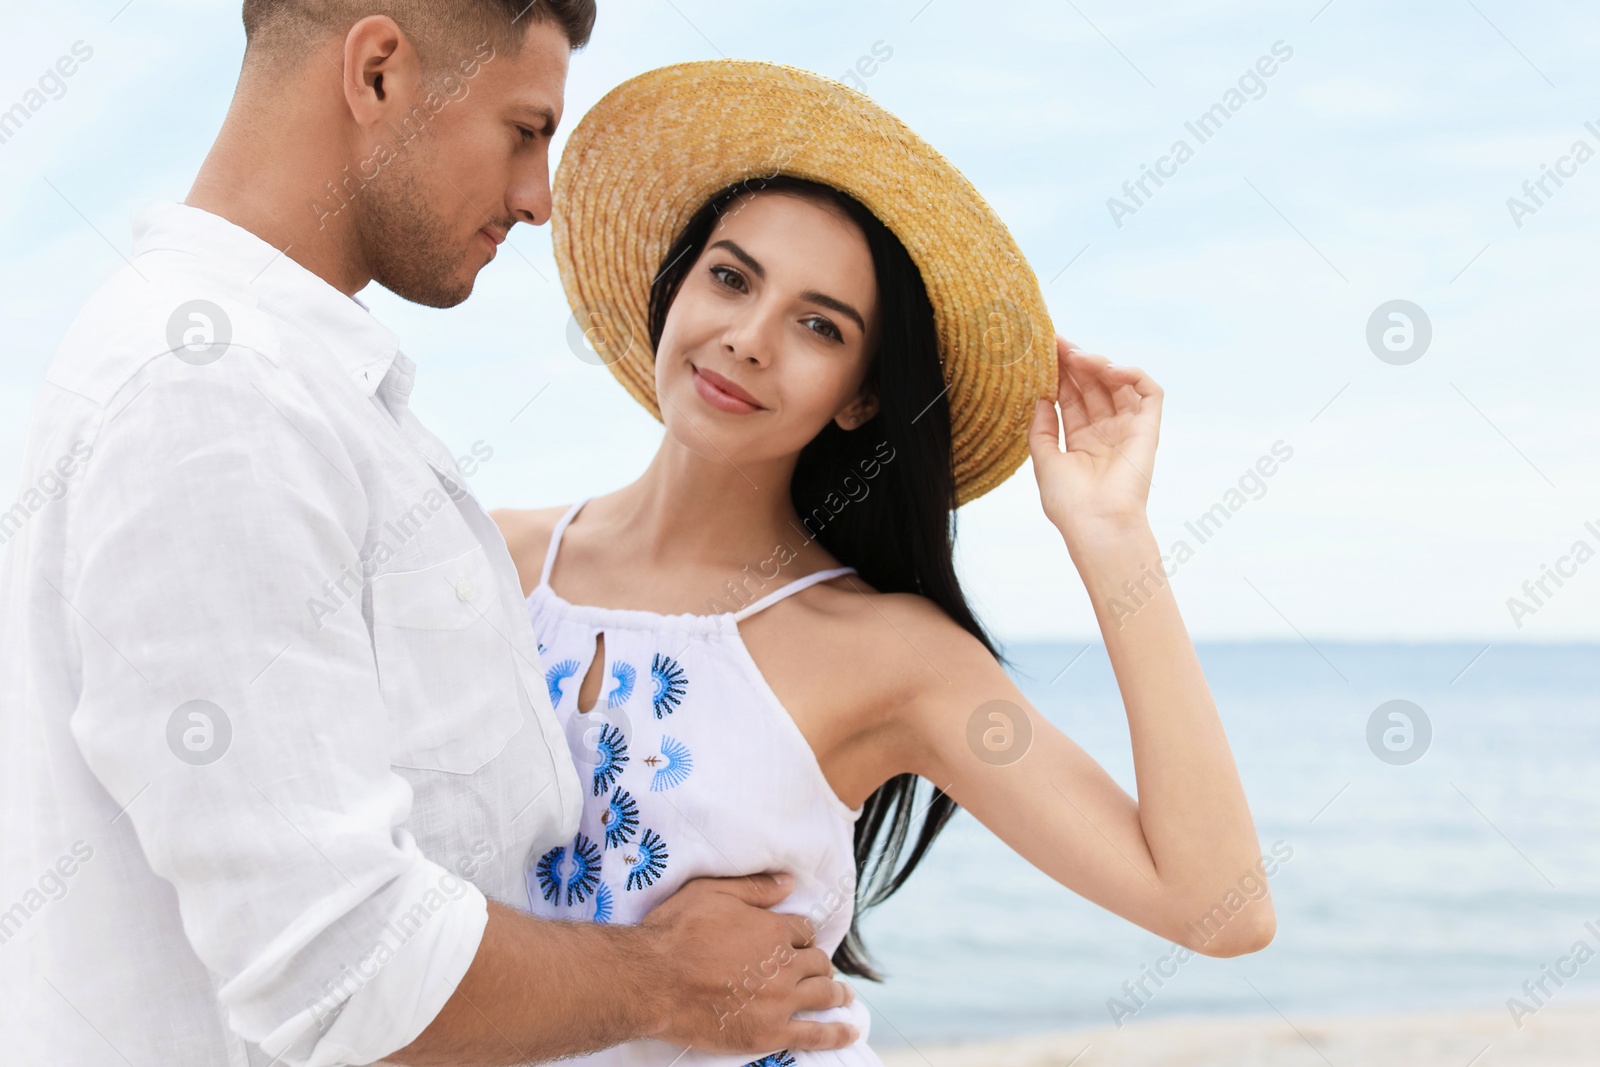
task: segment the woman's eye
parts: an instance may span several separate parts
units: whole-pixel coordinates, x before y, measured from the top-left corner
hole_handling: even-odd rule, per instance
[[[825,318],[813,317],[805,320],[808,328],[815,326],[821,327],[812,331],[836,341],[842,341],[842,335],[835,325]]]
[[[723,266],[718,266],[710,268],[710,273],[717,279],[718,283],[732,289],[742,291],[743,279],[739,273],[731,268]]]
[[[530,142],[535,140],[537,135],[531,130],[525,127],[518,127],[521,140],[525,143]]]

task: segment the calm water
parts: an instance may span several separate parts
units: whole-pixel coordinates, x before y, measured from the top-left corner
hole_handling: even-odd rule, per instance
[[[1264,849],[1281,839],[1294,853],[1272,879],[1279,933],[1266,951],[1229,961],[1194,957],[1160,988],[1134,1021],[1173,1015],[1305,1013],[1501,1007],[1581,938],[1600,950],[1584,921],[1600,922],[1600,646],[1362,645],[1318,642],[1314,651],[1303,643],[1203,645],[1199,651],[1238,760]],[[864,920],[865,939],[889,975],[885,985],[856,984],[875,1011],[873,1042],[881,1047],[1108,1024],[1107,1000],[1169,950],[1166,942],[1076,897],[1017,856],[964,812],[953,821],[907,887]],[[1104,650],[1096,644],[1064,673],[1083,645],[1011,645],[1018,683],[1038,708],[1100,761],[1131,794],[1134,782],[1126,722]],[[1365,727],[1375,707],[1393,698],[1413,701],[1430,717],[1434,735],[1425,756],[1411,765],[1389,766],[1369,750]],[[1556,992],[1555,1003],[1579,1004],[1600,998],[1599,958]]]

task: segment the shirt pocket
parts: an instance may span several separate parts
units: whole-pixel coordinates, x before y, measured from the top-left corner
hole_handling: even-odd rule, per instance
[[[514,658],[517,654],[503,634],[498,580],[481,545],[452,560],[417,570],[378,575],[372,580],[374,649],[381,690],[391,725],[391,763],[398,766],[471,774],[495,757],[524,724],[524,700]]]

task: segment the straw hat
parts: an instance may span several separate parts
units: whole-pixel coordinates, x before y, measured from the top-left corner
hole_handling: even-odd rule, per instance
[[[878,217],[901,241],[922,274],[934,312],[950,409],[958,505],[975,499],[1013,474],[1027,456],[1027,432],[1037,399],[1056,396],[1054,333],[1037,279],[1004,224],[961,173],[905,125],[862,93],[805,70],[765,62],[716,60],[670,65],[638,76],[613,89],[582,119],[569,138],[554,184],[552,241],[573,317],[574,348],[604,362],[635,399],[660,420],[648,326],[648,297],[667,249],[690,217],[721,189],[749,178],[752,189],[778,172],[826,184],[850,194]]]

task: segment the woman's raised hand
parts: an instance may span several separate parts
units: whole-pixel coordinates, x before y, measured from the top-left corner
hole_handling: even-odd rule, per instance
[[[1056,342],[1059,384],[1055,400],[1039,399],[1029,434],[1029,447],[1045,513],[1070,542],[1074,535],[1108,528],[1113,530],[1143,524],[1158,437],[1163,392],[1142,369],[1114,366],[1106,358],[1084,352],[1058,335]],[[1064,428],[1066,448],[1063,452],[1059,441]]]

